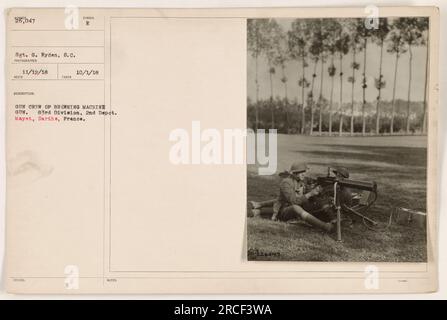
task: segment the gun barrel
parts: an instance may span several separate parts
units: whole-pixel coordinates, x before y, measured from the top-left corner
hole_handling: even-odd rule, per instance
[[[373,182],[363,181],[359,181],[347,179],[344,179],[339,181],[339,185],[354,189],[364,190],[374,192],[378,191],[377,190],[377,186],[376,182],[372,181]]]

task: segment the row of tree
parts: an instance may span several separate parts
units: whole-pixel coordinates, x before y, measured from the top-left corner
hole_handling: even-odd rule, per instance
[[[271,112],[274,111],[275,127],[278,133],[288,134],[296,134],[300,132],[303,121],[301,112],[295,112],[300,109],[299,103],[294,99],[287,101],[282,97],[276,96],[271,104],[270,99],[262,99],[256,104],[253,99],[247,99],[247,127],[254,129],[256,125],[256,115],[258,115],[258,129],[267,129],[271,128]],[[376,102],[368,101],[365,106],[365,112],[366,116],[362,115],[361,110],[362,105],[361,101],[356,101],[353,123],[355,135],[361,135],[364,120],[367,130],[366,135],[375,135],[377,132],[368,129],[376,127]],[[393,123],[394,133],[405,134],[406,126],[407,100],[402,99],[396,99],[395,104],[395,115]],[[410,134],[422,133],[423,108],[422,101],[413,101],[410,106],[411,119],[410,126]],[[385,100],[381,102],[381,116],[380,121],[379,134],[390,134],[390,129],[392,109],[391,101]],[[322,125],[314,128],[313,134],[327,135],[329,131],[329,101],[325,100],[321,105],[322,109]],[[334,102],[334,110],[331,119],[331,126],[338,129],[340,125],[340,109],[337,102]],[[310,126],[311,118],[310,107],[306,107],[304,121],[305,125],[304,132],[310,132]],[[344,119],[350,118],[351,114],[352,106],[350,102],[345,102],[341,110],[344,115]],[[343,135],[350,134],[350,121],[343,121],[342,126]],[[314,112],[319,115],[319,109]]]
[[[270,85],[271,128],[275,128],[274,93],[273,78],[280,69],[280,78],[284,88],[284,99],[286,106],[286,122],[288,122],[288,81],[286,73],[286,66],[289,61],[297,61],[299,66],[298,95],[301,101],[296,104],[296,112],[301,114],[301,123],[297,130],[304,135],[306,126],[306,110],[310,110],[309,134],[313,134],[315,122],[317,123],[319,133],[323,131],[323,107],[327,105],[329,115],[328,128],[329,135],[334,132],[332,116],[337,115],[338,133],[342,135],[344,124],[344,114],[341,109],[344,105],[343,96],[343,80],[345,76],[343,72],[343,64],[348,54],[352,55],[351,72],[347,79],[351,86],[351,107],[349,127],[350,134],[354,134],[354,90],[362,60],[362,68],[360,76],[360,82],[362,90],[362,117],[361,134],[366,134],[366,116],[367,65],[367,51],[369,42],[375,42],[380,48],[380,60],[374,87],[377,93],[375,119],[375,127],[370,131],[380,134],[382,92],[386,86],[382,71],[384,51],[394,56],[394,75],[392,87],[391,115],[389,123],[391,135],[395,132],[396,86],[398,79],[398,64],[402,55],[408,53],[409,57],[409,69],[406,118],[404,132],[410,134],[410,114],[413,55],[413,49],[417,46],[427,46],[427,55],[425,69],[425,91],[427,86],[428,54],[428,18],[418,17],[407,17],[403,18],[379,18],[375,24],[365,24],[365,19],[358,18],[340,19],[297,19],[292,22],[290,31],[285,32],[275,19],[248,19],[247,41],[249,51],[255,62],[256,99],[255,104],[255,129],[259,128],[259,63],[261,56],[267,61]],[[334,82],[338,72],[340,94],[339,92],[338,110],[333,110]],[[326,67],[330,82],[330,94],[328,98],[323,97],[323,82]],[[427,112],[426,91],[424,93],[422,124],[422,132],[426,133]],[[315,92],[318,71],[320,79],[319,94]],[[312,68],[312,75],[310,79],[306,78],[306,68]]]

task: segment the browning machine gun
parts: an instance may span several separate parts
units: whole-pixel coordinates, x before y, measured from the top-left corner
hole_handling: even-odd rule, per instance
[[[327,175],[318,177],[314,179],[313,184],[322,188],[322,193],[332,197],[332,204],[336,211],[337,219],[337,240],[341,242],[341,213],[342,211],[346,213],[355,215],[362,218],[365,224],[367,222],[375,226],[379,223],[369,218],[365,215],[369,208],[373,205],[377,198],[377,184],[373,181],[360,181],[336,177],[331,175],[331,169],[329,166]],[[352,195],[352,199],[346,203],[342,197],[342,191],[346,188],[352,191],[358,191],[358,193]]]

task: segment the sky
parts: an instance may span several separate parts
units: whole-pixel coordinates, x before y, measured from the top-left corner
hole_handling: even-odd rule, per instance
[[[425,80],[425,70],[427,46],[413,47],[413,52],[411,96],[411,101],[423,101]],[[366,91],[366,101],[375,101],[377,94],[374,84],[374,78],[378,78],[380,55],[380,47],[370,41],[367,48],[367,67],[366,71],[368,87]],[[288,99],[293,100],[301,101],[301,89],[298,85],[298,80],[301,76],[301,66],[294,60],[287,63],[285,72],[288,79]],[[406,100],[408,92],[409,62],[409,54],[405,53],[399,58],[396,91],[396,98]],[[382,70],[386,85],[381,94],[383,100],[391,100],[394,76],[395,56],[387,53],[385,43]],[[270,97],[270,86],[267,62],[263,56],[258,59],[259,99],[266,99]],[[351,88],[352,84],[348,82],[348,77],[352,75],[352,70],[350,66],[353,61],[351,51],[343,59],[343,102],[351,101]],[[253,102],[256,98],[255,73],[255,59],[248,53],[247,66],[248,70],[247,79],[247,95]],[[363,51],[357,54],[356,62],[360,63],[360,69],[356,71],[356,81],[354,91],[354,101],[361,101],[362,97],[361,81],[363,68]],[[277,68],[273,88],[275,96],[284,97],[284,84],[280,81],[281,75],[281,70]],[[327,71],[330,61],[328,60],[324,67],[323,94],[327,99],[330,95],[330,78]],[[338,102],[340,86],[339,76],[339,62],[337,58],[334,63],[337,68],[334,84],[334,102]],[[317,76],[314,89],[315,95],[320,95],[320,62],[317,66]],[[290,29],[292,19],[276,19],[286,32]],[[306,78],[310,83],[314,65],[313,62],[308,61],[309,66],[306,70]]]

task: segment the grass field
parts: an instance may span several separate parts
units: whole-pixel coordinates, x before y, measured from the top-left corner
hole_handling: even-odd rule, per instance
[[[328,166],[342,165],[348,168],[354,180],[376,181],[378,186],[378,199],[368,215],[386,225],[390,212],[395,205],[426,212],[426,136],[403,137],[311,137],[292,135],[278,135],[278,172],[285,170],[295,161],[307,162],[311,169],[310,175],[325,175]],[[289,224],[282,222],[274,222],[268,219],[247,218],[249,260],[322,261],[412,262],[422,262],[427,260],[426,245],[426,232],[420,228],[393,223],[387,230],[380,232],[369,230],[359,221],[351,227],[347,226],[343,227],[343,243],[335,242],[335,236],[317,230],[305,224]],[[279,176],[258,176],[256,164],[248,167],[247,182],[248,200],[265,200],[277,197],[280,180]],[[266,252],[267,256],[260,256],[252,252]]]

